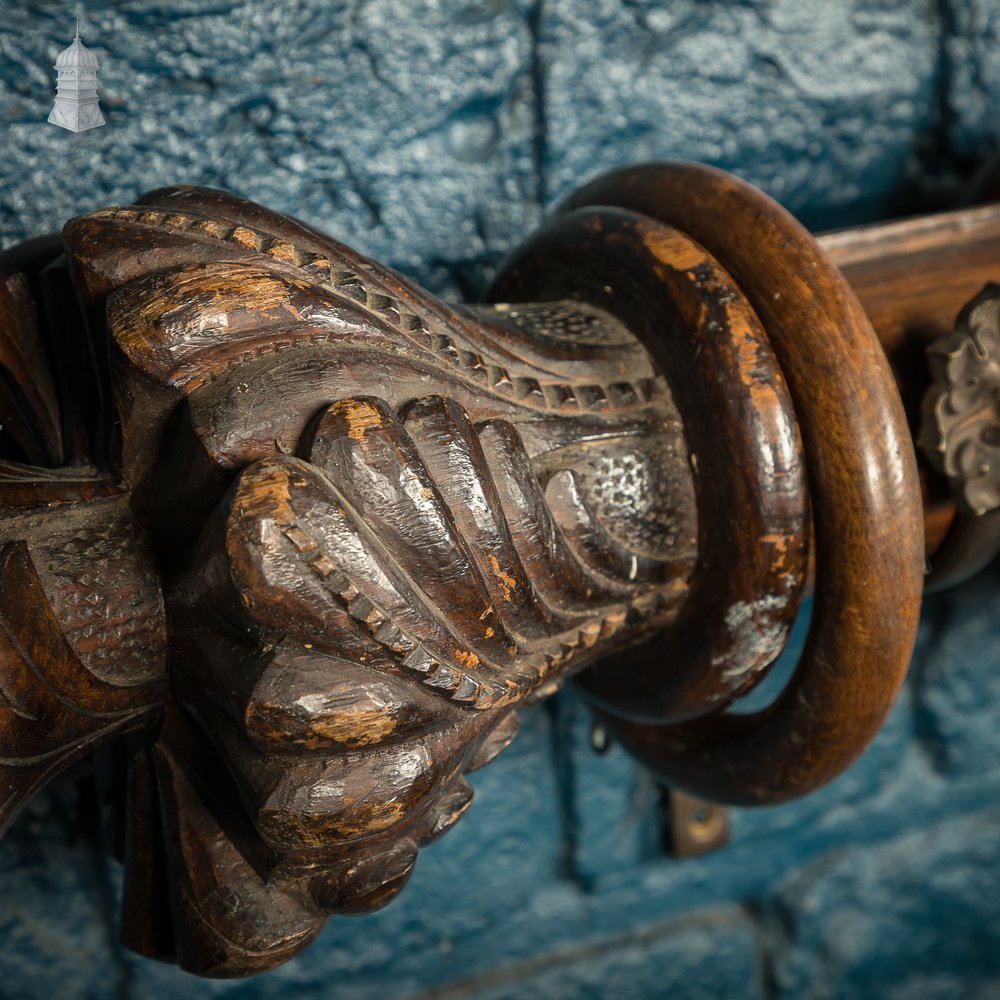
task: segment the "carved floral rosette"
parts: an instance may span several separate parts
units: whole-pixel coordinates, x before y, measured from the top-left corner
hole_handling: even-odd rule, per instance
[[[923,415],[919,443],[937,471],[948,477],[956,496],[973,515],[980,516],[1000,507],[1000,285],[989,284],[963,310],[958,319],[955,332],[932,343],[927,349],[932,383],[923,400]]]

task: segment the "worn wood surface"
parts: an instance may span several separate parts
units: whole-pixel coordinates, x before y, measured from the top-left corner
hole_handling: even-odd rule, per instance
[[[807,500],[801,444],[785,381],[758,317],[732,278],[707,251],[679,231],[646,216],[604,209],[557,217],[515,253],[490,291],[491,299],[525,301],[573,298],[616,315],[638,336],[666,377],[683,422],[698,515],[697,559],[681,614],[653,641],[655,652],[649,665],[639,662],[644,652],[634,647],[622,656],[607,656],[579,681],[593,698],[632,719],[674,723],[724,706],[758,682],[784,646],[801,597],[809,548]]]
[[[903,675],[919,608],[924,528],[912,447],[889,368],[855,295],[818,244],[762,195],[714,170],[677,166],[634,169],[588,186],[509,259],[484,305],[451,306],[306,225],[220,191],[172,187],[68,222],[63,235],[0,254],[0,700],[0,822],[8,823],[34,787],[96,744],[118,736],[127,774],[120,845],[125,867],[122,932],[130,948],[207,976],[253,975],[293,956],[316,936],[330,912],[359,913],[385,905],[404,885],[421,846],[448,830],[472,801],[466,774],[491,761],[516,735],[516,713],[575,675],[619,739],[664,777],[697,793],[728,801],[771,802],[807,792],[843,769],[873,736]],[[952,286],[908,313],[914,261],[936,266],[940,234],[956,226],[943,222],[823,239],[873,314],[908,400],[922,376],[912,358],[917,313],[944,333]],[[810,576],[814,551],[816,607],[808,648],[792,683],[773,708],[750,718],[721,713],[761,678],[782,649]],[[922,484],[939,527],[952,511],[932,473]],[[988,249],[996,215],[966,227]]]
[[[697,507],[680,417],[662,374],[622,320],[600,308],[560,302],[467,309],[447,305],[310,228],[218,191],[171,189],[69,222],[64,232],[65,272],[81,305],[75,326],[90,345],[89,448],[155,575],[170,676],[154,741],[133,740],[125,836],[124,935],[130,947],[206,975],[246,975],[284,961],[314,937],[329,912],[362,912],[384,904],[402,887],[421,845],[445,831],[468,806],[472,791],[463,776],[501,751],[516,733],[515,708],[550,693],[573,671],[675,618],[686,602],[697,551]]]
[[[900,400],[874,331],[842,275],[808,233],[770,199],[729,175],[698,165],[673,164],[630,168],[603,177],[571,197],[564,210],[590,205],[617,205],[680,227],[717,256],[739,284],[763,324],[788,383],[803,441],[812,510],[816,581],[809,637],[793,678],[775,703],[758,714],[721,716],[680,727],[648,726],[611,714],[609,723],[625,744],[665,778],[699,795],[739,803],[769,802],[800,794],[829,780],[858,755],[874,735],[891,706],[908,665],[916,630],[924,574],[923,521],[915,459]],[[647,641],[640,669],[659,670],[666,652]]]

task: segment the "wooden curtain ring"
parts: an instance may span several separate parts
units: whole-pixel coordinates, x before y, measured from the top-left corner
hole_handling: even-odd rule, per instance
[[[608,656],[577,679],[595,704],[630,718],[655,723],[679,722],[723,707],[756,684],[783,649],[800,603],[808,556],[808,512],[801,444],[784,378],[756,314],[725,269],[694,240],[646,215],[605,208],[576,210],[553,218],[510,257],[487,295],[489,302],[582,301],[615,315],[641,340],[666,378],[682,419],[695,489],[698,531],[697,562],[681,614],[653,639]]]
[[[915,638],[923,581],[922,514],[915,460],[899,397],[875,333],[847,283],[810,234],[767,196],[720,170],[692,164],[662,164],[623,169],[598,179],[567,199],[563,212],[586,206],[614,206],[649,215],[684,231],[722,262],[759,315],[788,383],[804,444],[813,514],[816,582],[812,622],[801,661],[781,696],[767,709],[750,716],[720,715],[675,727],[651,726],[606,712],[609,728],[635,755],[668,781],[696,794],[738,805],[786,801],[820,786],[848,766],[870,742],[888,712],[905,675]]]

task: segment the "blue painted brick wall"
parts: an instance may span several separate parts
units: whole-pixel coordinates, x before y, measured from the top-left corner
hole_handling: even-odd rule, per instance
[[[994,0],[708,0],[352,0],[91,2],[82,34],[99,55],[106,128],[77,136],[47,125],[55,54],[70,41],[76,8],[62,2],[0,3],[0,245],[55,229],[68,217],[175,181],[221,186],[298,215],[438,290],[459,296],[480,288],[501,255],[531,229],[554,200],[600,169],[647,158],[687,158],[722,165],[761,186],[815,228],[866,221],[946,201],[1000,141],[1000,4]],[[0,997],[145,1000],[224,995],[241,998],[719,998],[863,997],[951,1000],[1000,996],[1000,574],[992,570],[954,592],[928,599],[910,681],[880,737],[854,770],[811,799],[774,810],[734,811],[732,846],[701,860],[676,862],[658,853],[654,788],[620,751],[591,752],[587,712],[571,693],[524,715],[521,735],[497,762],[475,776],[476,803],[456,829],[423,853],[400,901],[370,918],[334,919],[312,950],[271,974],[243,983],[205,983],[125,954],[116,944],[117,870],[100,849],[87,786],[65,778],[33,802],[0,847]]]

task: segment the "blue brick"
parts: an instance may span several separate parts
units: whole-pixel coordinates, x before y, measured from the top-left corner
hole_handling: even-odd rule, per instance
[[[104,872],[106,864],[93,821],[89,820],[81,796],[94,796],[89,785],[79,791],[72,781],[63,780],[53,783],[30,802],[0,844],[0,997],[15,998],[43,997],[54,1000],[114,995],[120,976],[114,930],[108,917],[114,906]]]
[[[763,906],[773,943],[773,970],[779,996],[824,998],[949,997],[989,996],[1000,990],[1000,843],[995,835],[1000,825],[1000,809],[994,808],[969,816],[949,817],[927,827],[904,833],[885,844],[844,848],[789,876]]]

